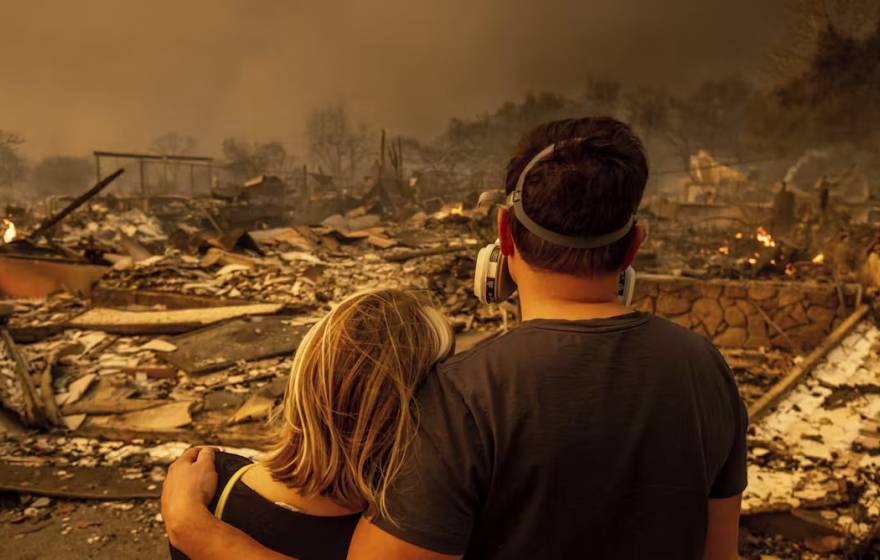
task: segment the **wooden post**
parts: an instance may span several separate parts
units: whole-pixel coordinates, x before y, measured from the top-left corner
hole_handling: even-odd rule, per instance
[[[351,185],[352,187],[356,184],[356,179],[355,174],[356,170],[355,153],[355,147],[353,142],[349,142],[349,150],[350,164],[349,168]]]
[[[386,132],[384,127],[381,132],[380,147],[380,155],[378,171],[378,177],[377,182],[381,185],[383,178],[385,162],[385,148]]]
[[[307,165],[305,163],[302,168],[303,187],[303,191],[307,205],[311,201],[312,197],[312,193],[310,185],[308,179]]]
[[[402,184],[404,180],[404,162],[402,148],[402,138],[398,136],[397,149],[397,153],[399,169],[399,182]]]
[[[6,347],[6,353],[13,362],[13,369],[17,376],[24,405],[22,419],[27,426],[47,426],[47,419],[37,395],[36,388],[30,376],[29,366],[21,351],[17,348],[11,335],[6,326],[5,317],[0,325],[0,340]]]

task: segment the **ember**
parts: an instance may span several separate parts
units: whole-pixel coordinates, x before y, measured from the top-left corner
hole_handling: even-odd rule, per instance
[[[11,221],[7,219],[3,219],[2,226],[3,233],[2,234],[2,238],[4,243],[10,243],[15,240],[17,234],[15,224]]]
[[[775,247],[776,243],[770,233],[766,229],[762,227],[758,227],[755,236],[758,242],[762,244],[765,247]]]

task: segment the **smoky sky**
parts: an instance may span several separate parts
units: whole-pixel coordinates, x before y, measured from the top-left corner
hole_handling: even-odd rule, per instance
[[[783,27],[783,0],[551,0],[524,2],[513,0],[331,0],[315,1],[151,0],[28,1],[0,0],[0,129],[15,131],[27,137],[26,156],[39,157],[50,154],[86,155],[95,149],[146,150],[153,138],[170,130],[197,137],[200,153],[217,156],[221,139],[234,136],[254,141],[279,140],[302,157],[304,121],[311,110],[329,102],[344,101],[357,120],[398,133],[428,138],[440,133],[451,116],[467,117],[494,110],[504,100],[521,100],[526,93],[550,90],[573,95],[581,94],[589,77],[684,90],[706,79],[735,73],[756,77],[764,65],[769,46]]]

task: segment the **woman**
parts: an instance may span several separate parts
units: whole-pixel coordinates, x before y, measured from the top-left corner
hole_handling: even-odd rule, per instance
[[[216,516],[244,531],[269,548],[301,560],[345,558],[352,533],[362,513],[387,515],[384,495],[400,470],[409,444],[414,435],[417,419],[410,400],[417,385],[436,362],[451,353],[453,342],[451,329],[443,316],[411,294],[400,290],[382,289],[358,293],[346,299],[310,329],[296,353],[283,405],[271,421],[276,429],[274,444],[265,459],[255,462],[233,454],[217,453],[215,460],[218,478],[217,492],[209,507]],[[173,558],[186,558],[180,552],[172,549]]]

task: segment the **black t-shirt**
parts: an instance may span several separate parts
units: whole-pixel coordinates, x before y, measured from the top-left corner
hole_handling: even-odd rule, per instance
[[[277,505],[258,494],[239,479],[233,484],[222,512],[221,520],[242,530],[264,546],[283,554],[303,560],[344,560],[355,528],[360,518],[360,514],[337,516],[315,516],[296,511]],[[215,453],[215,467],[218,477],[217,492],[207,508],[214,513],[221,493],[234,474],[253,461],[241,456],[223,452]],[[180,551],[171,546],[171,557],[175,560],[182,560],[188,558]]]
[[[542,558],[702,558],[707,522],[708,499],[736,496],[746,488],[746,415],[734,379],[722,356],[707,340],[665,320],[640,312],[611,318],[585,321],[534,320],[441,364],[417,392],[421,426],[405,470],[395,484],[388,501],[392,520],[374,520],[380,528],[409,542],[434,551],[479,559]]]

